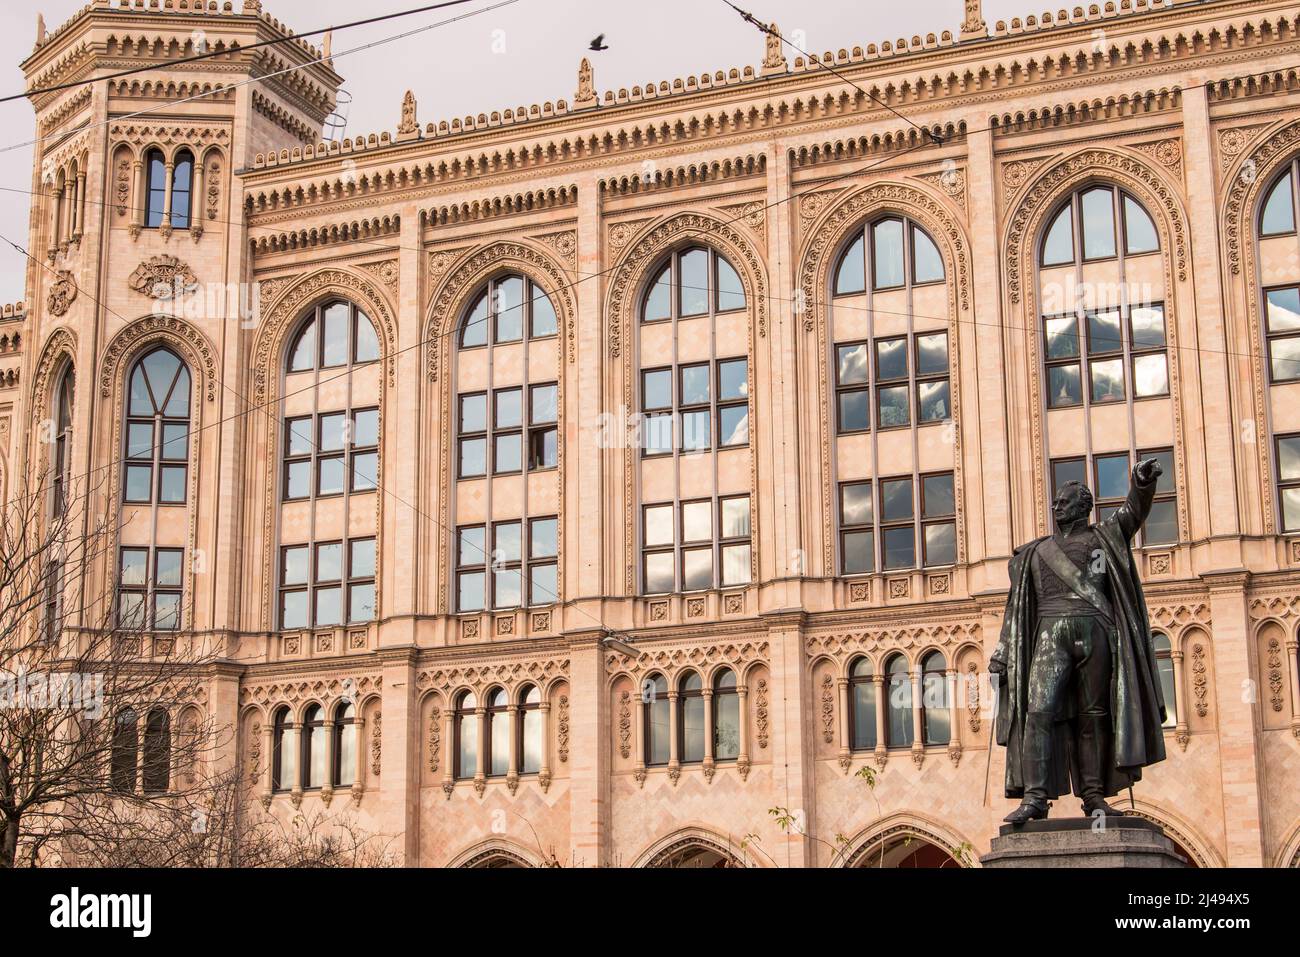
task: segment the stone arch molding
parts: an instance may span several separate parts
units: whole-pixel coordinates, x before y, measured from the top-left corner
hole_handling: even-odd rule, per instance
[[[1132,192],[1150,212],[1159,211],[1153,218],[1161,235],[1162,247],[1175,268],[1178,282],[1186,281],[1188,272],[1187,225],[1179,190],[1137,154],[1122,148],[1088,148],[1060,159],[1029,181],[1013,204],[1016,211],[1008,227],[1005,245],[1008,296],[1013,304],[1019,304],[1025,296],[1025,274],[1034,268],[1034,249],[1044,220],[1062,196],[1092,179],[1110,181]]]
[[[374,323],[385,350],[382,358],[390,387],[395,386],[397,339],[393,304],[370,277],[346,268],[331,267],[321,269],[290,281],[287,285],[263,280],[259,285],[260,294],[271,293],[272,301],[264,312],[265,318],[258,333],[253,352],[254,404],[260,406],[272,398],[279,379],[279,361],[286,337],[306,311],[322,301],[336,296],[353,302],[364,310]]]
[[[897,812],[883,820],[870,825],[851,838],[848,843],[853,848],[851,852],[842,856],[839,866],[843,868],[853,868],[863,866],[869,861],[871,855],[878,852],[882,843],[901,837],[915,837],[937,846],[956,859],[961,866],[979,866],[971,859],[975,856],[971,850],[974,845],[949,828],[925,816],[911,812]]]
[[[41,356],[37,365],[32,387],[32,423],[40,423],[47,418],[51,396],[50,391],[51,380],[55,372],[60,369],[65,360],[73,364],[75,369],[77,350],[77,340],[75,334],[69,328],[61,327],[52,332],[42,350]]]
[[[205,335],[195,327],[183,319],[160,315],[151,315],[137,320],[127,325],[114,336],[104,353],[99,376],[99,396],[104,399],[111,397],[119,377],[119,370],[144,348],[155,343],[164,343],[178,348],[192,369],[203,375],[202,393],[208,402],[215,401],[217,384],[216,355],[215,350]]]
[[[631,337],[636,326],[636,315],[640,290],[656,260],[679,242],[690,239],[711,247],[735,266],[743,284],[747,304],[753,309],[754,323],[760,337],[767,337],[768,297],[766,268],[760,253],[747,236],[727,221],[704,212],[688,211],[672,215],[651,227],[638,239],[632,242],[614,267],[608,291],[608,344],[610,356],[616,359],[630,353]]]
[[[970,308],[968,239],[958,217],[946,202],[916,185],[885,181],[866,186],[830,203],[808,230],[809,237],[800,256],[800,288],[806,309],[803,327],[806,332],[826,323],[830,272],[835,264],[835,254],[850,231],[862,223],[884,213],[891,213],[908,217],[920,224],[934,237],[943,257],[950,287],[955,286],[957,303],[963,313]]]
[[[1165,808],[1141,799],[1135,799],[1133,806],[1128,813],[1156,824],[1165,830],[1168,836],[1175,841],[1194,858],[1199,868],[1221,868],[1226,866],[1225,862],[1211,842],[1207,840],[1194,825]]]
[[[539,868],[551,866],[534,852],[512,841],[501,838],[494,838],[477,843],[453,857],[445,866],[449,868],[474,868],[492,859],[503,859],[527,868]]]
[[[657,866],[658,862],[685,847],[696,846],[709,849],[729,859],[737,864],[741,863],[741,849],[730,838],[705,827],[692,826],[679,829],[664,837],[657,840],[639,854],[631,866],[635,868],[647,868]]]
[[[449,269],[447,275],[432,297],[426,323],[426,369],[429,381],[436,382],[443,377],[443,364],[454,350],[444,347],[444,341],[452,335],[469,298],[493,274],[506,269],[520,272],[541,285],[557,307],[564,331],[563,348],[569,363],[574,363],[576,351],[576,305],[571,281],[563,268],[549,252],[519,239],[497,241],[470,251]]]

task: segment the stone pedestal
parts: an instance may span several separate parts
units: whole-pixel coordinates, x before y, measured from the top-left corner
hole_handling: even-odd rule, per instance
[[[1002,825],[998,837],[993,839],[991,852],[981,857],[982,866],[993,868],[1181,868],[1187,866],[1158,825],[1142,818],[1127,816],[1096,822],[1089,818],[1067,818],[1032,821],[1022,826]]]

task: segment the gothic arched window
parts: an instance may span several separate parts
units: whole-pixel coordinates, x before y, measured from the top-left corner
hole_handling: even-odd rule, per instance
[[[272,729],[272,752],[271,785],[273,791],[285,791],[291,789],[296,779],[297,764],[295,751],[290,742],[286,739],[292,725],[290,709],[286,706],[281,706],[274,715]]]
[[[334,735],[331,779],[333,787],[340,788],[352,785],[355,779],[357,735],[356,712],[352,702],[344,701],[337,706],[334,713]]]
[[[1175,682],[1175,672],[1170,639],[1162,632],[1152,632],[1152,643],[1166,711],[1165,727],[1175,727],[1178,721]]]
[[[914,740],[912,679],[909,671],[907,659],[901,654],[896,654],[888,660],[885,669],[887,684],[887,746],[891,748],[911,747]]]
[[[190,226],[194,164],[193,154],[187,149],[182,149],[176,154],[174,161],[171,188],[171,226],[177,229],[185,229]]]
[[[127,794],[135,792],[137,778],[139,734],[137,713],[133,708],[127,707],[118,713],[114,721],[113,737],[111,744],[111,781],[113,789],[118,792]]]
[[[529,684],[520,689],[518,696],[517,714],[519,723],[517,765],[520,774],[538,774],[542,765],[545,744],[542,733],[541,710],[541,693],[538,686]]]
[[[952,731],[949,692],[944,654],[936,650],[929,653],[922,659],[922,720],[925,745],[945,745],[949,743]]]
[[[497,687],[488,692],[487,697],[484,750],[486,761],[486,773],[488,777],[498,777],[505,776],[509,770],[511,740],[509,698],[504,688]]]
[[[652,674],[643,681],[642,691],[645,735],[644,748],[644,761],[647,766],[666,766],[670,759],[670,700],[668,696],[668,683],[662,674]]]
[[[740,745],[740,702],[735,671],[724,669],[714,677],[712,703],[713,735],[713,757],[715,761],[735,760],[739,755]]]
[[[327,750],[329,743],[325,729],[324,712],[321,705],[312,703],[304,713],[302,727],[302,753],[303,785],[304,789],[318,789],[324,786],[327,773]]]
[[[679,758],[681,763],[698,763],[703,761],[705,756],[705,704],[701,677],[696,671],[688,671],[679,682],[677,706],[678,710]]]
[[[166,163],[161,149],[153,148],[146,152],[144,162],[147,181],[147,196],[145,225],[149,228],[156,228],[162,225],[164,215],[168,185]]]
[[[453,772],[455,779],[469,779],[475,777],[477,770],[479,739],[478,730],[477,699],[473,692],[464,690],[456,700],[453,717],[454,749],[455,764]]]
[[[871,661],[865,657],[859,657],[853,662],[849,673],[850,691],[849,695],[852,738],[851,749],[856,751],[873,750],[877,743],[877,701],[876,688]]]
[[[126,503],[184,504],[186,500],[190,433],[191,378],[187,365],[170,349],[161,345],[141,357],[134,365],[130,373],[126,430],[126,463],[123,495]]]
[[[50,465],[52,496],[52,517],[57,518],[64,514],[71,483],[72,455],[71,442],[73,422],[73,407],[75,391],[75,375],[73,366],[69,364],[59,379],[54,401],[55,413]]]
[[[147,794],[163,793],[168,790],[170,779],[171,750],[170,717],[167,711],[161,708],[157,708],[150,711],[147,717],[144,734],[142,772],[142,789]]]

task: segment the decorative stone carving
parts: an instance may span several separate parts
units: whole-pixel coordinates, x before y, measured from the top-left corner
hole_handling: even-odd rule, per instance
[[[557,758],[562,763],[567,763],[569,752],[570,719],[569,706],[569,698],[567,694],[560,694],[558,701],[557,734]]]
[[[641,220],[617,222],[610,225],[607,239],[609,247],[613,250],[622,249],[640,230],[650,220],[641,218]]]
[[[665,599],[649,602],[649,619],[653,622],[666,621],[668,618],[668,603]]]
[[[371,737],[370,741],[371,771],[373,775],[379,776],[381,771],[382,737],[382,712],[376,711],[371,721]]]
[[[705,599],[698,597],[687,599],[687,617],[690,618],[702,617],[705,612]]]
[[[151,257],[138,265],[129,278],[128,285],[135,291],[155,299],[172,299],[177,291],[187,292],[197,285],[198,279],[187,264],[175,257],[167,254],[161,254]]]
[[[577,262],[577,235],[575,230],[568,230],[558,232],[542,234],[534,237],[554,250],[558,257],[572,270],[576,270]]]
[[[597,99],[594,87],[594,73],[589,59],[584,57],[580,63],[578,74],[578,86],[574,96],[574,108],[579,109],[596,105]]]
[[[248,775],[250,784],[256,784],[260,775],[260,767],[262,740],[262,724],[258,721],[254,721],[251,726],[250,731],[249,756],[249,768]]]
[[[215,401],[217,382],[215,350],[201,332],[183,319],[159,315],[150,315],[134,321],[117,333],[105,351],[100,377],[99,387],[101,398],[107,398],[112,395],[118,368],[124,355],[149,342],[156,340],[182,344],[184,356],[192,366],[196,364],[202,370],[206,401]]]
[[[1280,713],[1283,709],[1283,696],[1284,678],[1282,665],[1281,644],[1275,636],[1268,641],[1267,652],[1268,682],[1270,691],[1270,702],[1273,710]]]
[[[57,272],[57,277],[50,286],[47,298],[47,308],[52,316],[61,316],[66,314],[77,297],[78,289],[69,270],[64,269]]]
[[[399,270],[398,263],[396,259],[379,262],[362,264],[361,267],[372,274],[392,292],[397,293],[399,286]]]
[[[765,53],[762,68],[762,75],[768,75],[774,73],[783,73],[787,71],[788,65],[787,61],[783,54],[781,37],[777,25],[773,21],[765,31]]]
[[[131,185],[131,163],[128,159],[123,158],[117,163],[115,185],[115,210],[118,217],[125,216],[128,209]]]
[[[1196,642],[1193,647],[1192,667],[1193,675],[1193,690],[1195,702],[1195,708],[1198,716],[1204,718],[1208,713],[1208,684],[1207,669],[1204,656],[1205,650],[1202,643]]]
[[[824,743],[831,744],[834,740],[834,680],[831,674],[827,673],[823,677],[821,684],[820,711],[822,728],[822,736]]]
[[[967,687],[967,699],[968,727],[973,732],[979,732],[981,723],[980,690],[978,678],[978,666],[976,662],[972,661],[967,664],[968,679],[966,683]]]
[[[222,165],[220,157],[215,154],[209,156],[205,184],[205,215],[208,220],[216,220],[219,214],[220,206]]]
[[[737,593],[724,596],[724,614],[738,614],[744,612],[745,599],[743,593]]]
[[[632,719],[630,702],[632,693],[624,689],[619,695],[619,714],[618,718],[619,740],[619,748],[621,757],[625,760],[630,759],[631,749]]]
[[[417,116],[417,106],[413,91],[408,89],[403,98],[401,109],[401,118],[397,131],[400,136],[416,135],[419,131]]]
[[[770,721],[768,697],[768,682],[766,678],[760,678],[756,684],[755,704],[756,738],[759,749],[766,750],[769,739]]]
[[[435,773],[439,770],[441,739],[441,709],[435,704],[431,709],[429,718],[428,741],[428,769],[431,773]]]

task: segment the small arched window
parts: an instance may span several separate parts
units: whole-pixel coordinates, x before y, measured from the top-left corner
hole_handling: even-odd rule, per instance
[[[457,700],[453,720],[455,758],[454,777],[458,779],[471,779],[476,775],[478,755],[478,739],[477,700],[472,691],[464,691]]]
[[[1178,722],[1174,664],[1170,639],[1164,633],[1152,632],[1152,641],[1166,712],[1164,727],[1174,727]]]
[[[356,745],[357,739],[356,712],[352,703],[345,701],[336,708],[334,715],[334,736],[333,765],[331,773],[332,786],[336,788],[351,786],[354,782],[356,766]]]
[[[1260,235],[1265,237],[1296,233],[1296,191],[1294,187],[1296,161],[1293,160],[1270,188],[1262,208],[1259,230]]]
[[[944,281],[945,274],[942,256],[930,235],[919,224],[897,217],[887,217],[871,224],[855,235],[845,248],[836,265],[833,292],[835,296],[860,294],[866,291],[866,277],[871,275],[871,288],[876,291]]]
[[[334,300],[317,307],[297,332],[289,352],[288,373],[363,364],[376,361],[380,358],[379,340],[374,325],[365,312],[350,302]]]
[[[135,362],[130,375],[126,431],[126,463],[123,496],[126,503],[184,504],[186,500],[190,428],[191,378],[186,364],[168,347],[157,347]]]
[[[509,699],[506,690],[499,687],[490,691],[487,696],[486,740],[484,745],[487,762],[487,776],[493,777],[505,776],[509,770],[510,746],[510,722]]]
[[[52,495],[52,514],[54,518],[61,517],[65,512],[71,479],[71,443],[73,406],[75,390],[75,378],[73,365],[69,364],[60,378],[55,401],[55,430],[52,443],[51,477]]]
[[[713,757],[715,761],[735,760],[740,754],[740,709],[736,673],[729,669],[724,669],[714,677],[712,703],[714,732]]]
[[[170,716],[166,710],[157,707],[149,712],[145,727],[143,749],[142,786],[145,794],[154,794],[167,792],[169,786],[171,755]]]
[[[646,678],[642,687],[643,707],[644,711],[645,755],[644,759],[647,766],[662,766],[668,764],[670,757],[670,705],[667,682],[662,674],[654,674]]]
[[[885,669],[888,687],[887,714],[887,746],[891,748],[900,748],[911,747],[914,740],[914,733],[912,711],[912,683],[906,658],[901,654],[895,654],[888,662]]]
[[[304,789],[317,789],[323,787],[326,781],[328,740],[325,732],[324,712],[319,704],[311,704],[304,713],[302,728],[302,757],[304,776]]]
[[[925,745],[944,745],[949,743],[951,734],[950,706],[945,657],[937,650],[926,655],[922,662],[922,702]]]
[[[171,205],[171,227],[178,229],[189,229],[191,214],[191,200],[194,166],[193,154],[187,149],[183,149],[176,154],[173,167]]]
[[[167,186],[167,175],[166,164],[161,149],[149,149],[145,156],[145,168],[147,179],[147,200],[145,225],[149,228],[156,228],[162,225],[165,209]]]
[[[728,260],[713,250],[702,247],[690,247],[675,252],[661,266],[654,280],[649,285],[642,305],[642,322],[652,322],[692,317],[746,308],[744,288],[738,273]]]
[[[679,683],[678,702],[679,751],[681,763],[698,763],[703,761],[705,754],[705,703],[702,691],[702,680],[698,672],[690,671],[685,674]]]
[[[139,741],[138,716],[133,708],[127,707],[118,713],[115,719],[111,749],[111,782],[114,791],[125,794],[134,793],[136,786]]]
[[[272,766],[271,785],[273,791],[286,791],[291,789],[296,778],[297,761],[294,750],[286,737],[291,728],[290,708],[283,706],[275,714],[273,721],[272,746]]]
[[[542,734],[541,711],[541,694],[538,686],[529,684],[523,687],[518,694],[518,719],[519,723],[517,765],[520,774],[537,774],[542,767],[544,743]]]
[[[852,731],[852,740],[851,749],[856,751],[873,750],[876,746],[877,696],[871,661],[865,657],[860,657],[853,662],[850,671],[850,720]]]
[[[1045,267],[1114,258],[1122,248],[1124,256],[1135,256],[1159,251],[1159,238],[1153,221],[1141,204],[1127,193],[1107,184],[1082,189],[1074,193],[1057,212],[1044,232],[1040,253],[1040,264]]]

